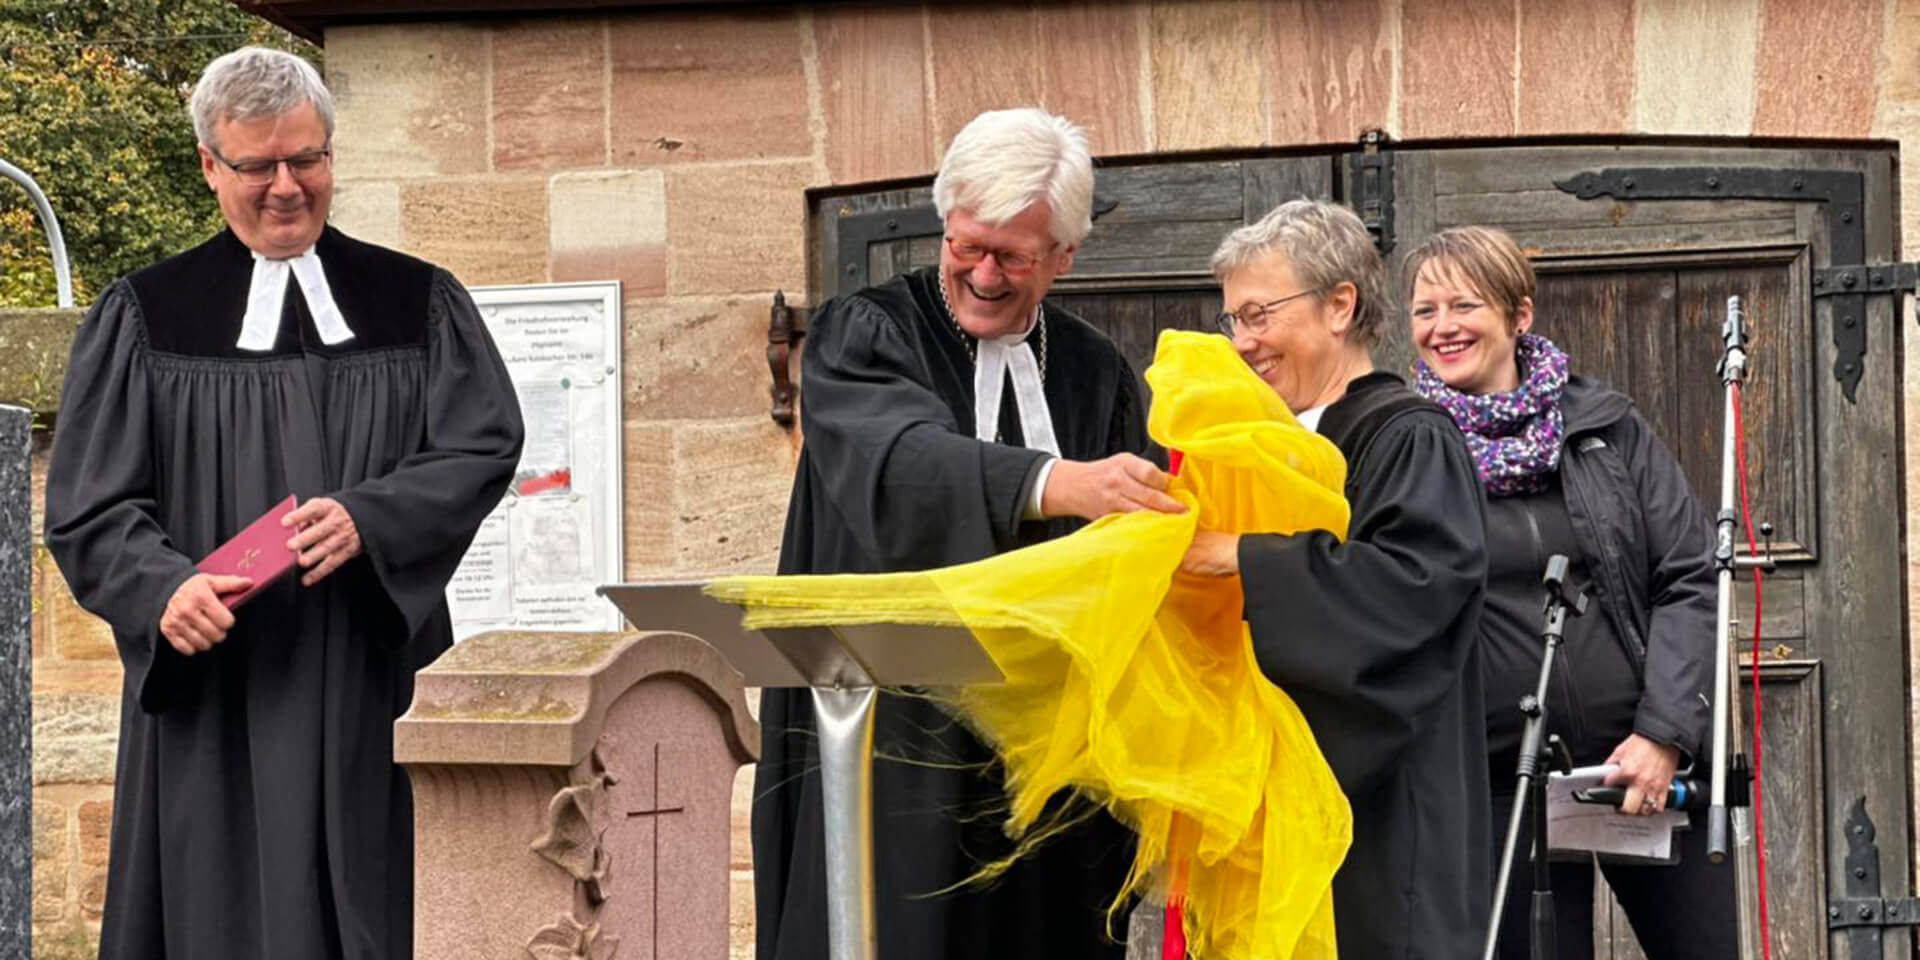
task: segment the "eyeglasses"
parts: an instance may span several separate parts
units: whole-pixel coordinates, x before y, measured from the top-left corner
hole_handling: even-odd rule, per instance
[[[1001,270],[1010,275],[1024,274],[1034,269],[1038,263],[1057,249],[1058,243],[1042,254],[1034,255],[1016,251],[992,248],[966,241],[960,241],[949,235],[944,239],[954,258],[963,266],[973,266],[990,254]]]
[[[330,164],[331,148],[323,148],[280,158],[231,161],[209,147],[213,157],[232,170],[241,183],[251,186],[262,186],[273,182],[277,176],[279,167],[283,162],[296,179],[303,179]]]
[[[1301,297],[1319,294],[1319,289],[1310,289],[1265,303],[1244,305],[1239,311],[1222,311],[1216,315],[1215,321],[1220,331],[1229,336],[1233,336],[1237,328],[1243,328],[1255,334],[1262,332],[1269,324],[1268,315],[1274,308]]]

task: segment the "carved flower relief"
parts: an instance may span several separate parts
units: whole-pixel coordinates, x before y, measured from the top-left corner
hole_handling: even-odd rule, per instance
[[[611,856],[601,842],[607,826],[606,802],[607,788],[617,782],[605,769],[597,747],[570,774],[572,785],[559,790],[549,803],[546,832],[532,843],[533,851],[563,869],[583,887],[589,902],[597,907],[611,896]]]
[[[555,923],[539,930],[524,948],[530,960],[613,960],[618,950],[619,938],[603,933],[595,922],[583,925],[563,913]]]

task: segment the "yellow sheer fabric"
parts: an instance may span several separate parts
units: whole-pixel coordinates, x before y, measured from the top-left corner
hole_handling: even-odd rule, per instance
[[[716,581],[708,592],[745,607],[748,627],[897,622],[964,626],[973,632],[1006,676],[1006,683],[940,692],[1005,762],[1012,835],[1042,840],[1051,825],[1039,821],[1048,798],[1069,787],[1102,803],[1140,835],[1129,889],[1184,899],[1188,945],[1197,958],[1318,960],[1336,956],[1330,883],[1350,840],[1350,810],[1293,701],[1261,675],[1247,637],[1239,579],[1199,579],[1176,573],[1196,527],[1237,532],[1347,531],[1348,507],[1341,494],[1347,465],[1331,442],[1299,426],[1282,403],[1220,337],[1171,330],[1163,334],[1147,377],[1155,396],[1148,429],[1158,442],[1185,455],[1171,492],[1191,507],[1185,515],[1137,513],[1106,517],[1067,537],[966,565],[921,573],[845,576],[745,577]],[[987,876],[1005,865],[982,865]]]

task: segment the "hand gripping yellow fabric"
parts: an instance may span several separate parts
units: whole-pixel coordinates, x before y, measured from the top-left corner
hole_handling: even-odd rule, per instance
[[[1064,538],[966,565],[911,574],[731,578],[714,582],[710,594],[744,606],[749,628],[882,622],[926,623],[970,628],[1003,672],[1007,682],[942,692],[958,713],[1005,761],[1011,835],[1043,837],[1050,825],[1038,822],[1048,798],[1068,787],[1101,802],[1140,835],[1134,872],[1115,905],[1131,892],[1184,895],[1186,936],[1196,958],[1319,960],[1336,956],[1330,882],[1350,843],[1350,810],[1295,704],[1259,672],[1243,620],[1240,580],[1191,578],[1176,571],[1197,527],[1234,532],[1346,531],[1350,511],[1342,496],[1346,465],[1334,444],[1299,426],[1282,403],[1219,336],[1168,330],[1146,375],[1154,395],[1148,430],[1158,442],[1185,455],[1171,491],[1193,509],[1181,516],[1143,512],[1108,517]]]

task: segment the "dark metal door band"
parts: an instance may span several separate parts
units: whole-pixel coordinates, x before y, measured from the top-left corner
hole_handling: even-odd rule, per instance
[[[1848,849],[1845,865],[1845,897],[1829,902],[1827,914],[1829,932],[1843,931],[1849,960],[1880,960],[1885,928],[1920,926],[1920,901],[1913,898],[1883,898],[1875,827],[1865,810],[1865,799],[1862,795],[1853,804],[1845,825]]]
[[[1865,174],[1853,170],[1701,166],[1609,168],[1582,172],[1555,183],[1559,189],[1585,200],[1605,195],[1620,200],[1699,200],[1738,199],[1818,203],[1827,223],[1830,242],[1829,267],[1813,271],[1814,296],[1832,298],[1832,340],[1837,352],[1833,373],[1849,402],[1857,404],[1856,390],[1863,373],[1866,350],[1866,284],[1845,282],[1835,271],[1881,272],[1891,278],[1903,264],[1867,265],[1864,214]]]

